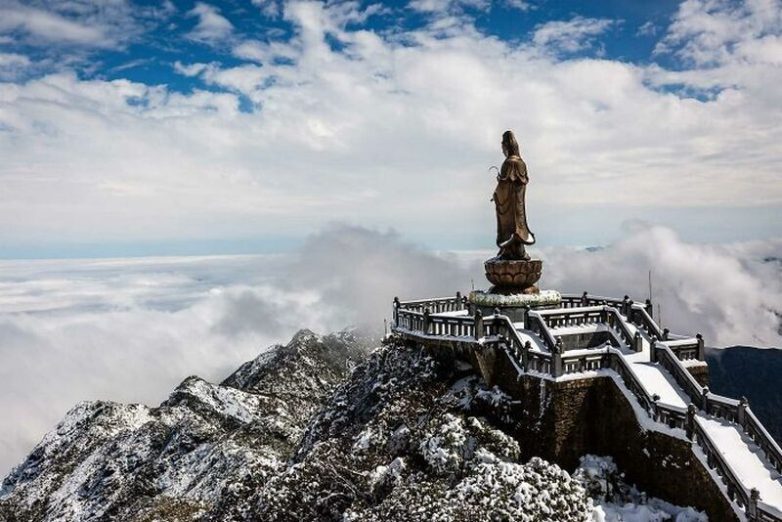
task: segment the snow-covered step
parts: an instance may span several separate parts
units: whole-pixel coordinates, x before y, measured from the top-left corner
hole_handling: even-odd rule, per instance
[[[685,392],[680,388],[671,374],[658,364],[647,362],[634,362],[631,366],[632,369],[650,395],[656,395],[660,397],[659,402],[664,404],[681,408],[686,408],[690,401]]]
[[[763,503],[782,511],[782,477],[766,461],[762,451],[737,425],[728,421],[710,416],[700,412],[695,419],[714,442],[717,449],[742,483],[748,489],[756,488],[760,494],[760,499]]]

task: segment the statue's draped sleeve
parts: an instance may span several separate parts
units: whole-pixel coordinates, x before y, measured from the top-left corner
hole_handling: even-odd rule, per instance
[[[497,178],[498,182],[494,195],[497,219],[497,246],[501,246],[515,236],[522,244],[529,245],[536,243],[534,235],[529,229],[526,217],[525,199],[526,187],[528,180],[527,169],[523,160],[517,156],[509,156],[504,162]]]

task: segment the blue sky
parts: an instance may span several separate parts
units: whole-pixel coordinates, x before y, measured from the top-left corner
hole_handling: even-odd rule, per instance
[[[689,241],[719,242],[779,237],[782,212],[781,119],[782,11],[780,1],[588,2],[449,0],[414,0],[410,2],[278,2],[273,0],[170,2],[111,0],[97,6],[85,0],[0,1],[0,232],[0,258],[273,252],[290,249],[331,221],[398,230],[403,236],[438,249],[492,248],[491,167],[502,160],[498,139],[506,128],[515,129],[533,180],[528,193],[531,225],[543,245],[603,245],[618,238],[635,221],[670,225]]]

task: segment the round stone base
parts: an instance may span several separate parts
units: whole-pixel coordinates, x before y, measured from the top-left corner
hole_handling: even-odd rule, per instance
[[[468,299],[473,314],[475,310],[480,310],[484,317],[495,314],[495,309],[499,309],[501,314],[505,315],[515,322],[524,320],[524,310],[526,306],[532,309],[558,308],[561,304],[561,294],[554,290],[542,290],[535,294],[528,294],[518,293],[512,294],[496,293],[479,290],[470,292]]]
[[[491,291],[474,290],[470,293],[468,298],[469,302],[478,306],[487,307],[520,307],[529,306],[530,308],[551,307],[559,306],[561,303],[561,294],[555,290],[543,290],[536,293],[495,293]]]

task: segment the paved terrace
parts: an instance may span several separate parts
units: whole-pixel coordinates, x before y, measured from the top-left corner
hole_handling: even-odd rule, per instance
[[[689,439],[694,452],[732,503],[738,515],[751,521],[782,522],[782,450],[758,420],[745,400],[736,400],[716,395],[700,385],[686,368],[704,364],[704,343],[701,336],[691,337],[675,335],[657,325],[651,316],[652,304],[588,295],[563,295],[560,309],[524,310],[523,320],[514,322],[497,309],[493,315],[469,314],[466,298],[457,293],[456,297],[408,301],[394,300],[394,321],[391,330],[398,335],[424,343],[433,342],[473,343],[477,346],[494,346],[509,359],[520,375],[557,380],[592,377],[596,374],[608,372],[633,403],[641,427]],[[597,347],[565,349],[567,339],[584,334],[600,334],[605,341]]]

